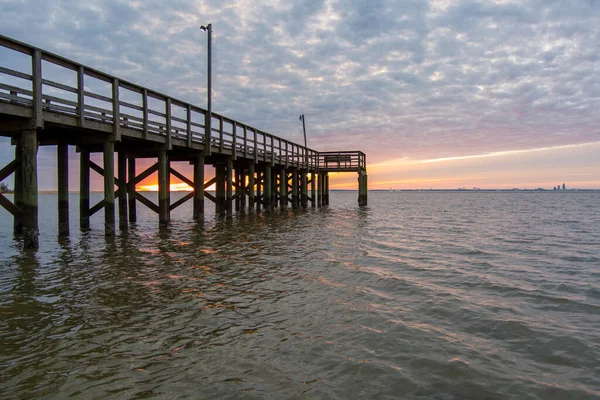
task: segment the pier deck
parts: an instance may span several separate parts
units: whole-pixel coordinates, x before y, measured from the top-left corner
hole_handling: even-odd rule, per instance
[[[127,223],[136,220],[136,203],[141,203],[158,213],[161,225],[169,222],[171,210],[193,198],[195,219],[202,218],[205,197],[213,202],[218,213],[226,213],[246,208],[271,210],[275,207],[323,206],[329,204],[329,172],[357,172],[359,176],[359,205],[366,205],[366,158],[363,152],[319,152],[219,114],[124,80],[21,42],[0,35],[0,51],[10,52],[19,68],[6,66],[4,56],[0,60],[0,136],[12,137],[16,158],[0,170],[0,182],[14,173],[14,203],[0,194],[0,204],[15,217],[15,234],[25,234],[26,242],[37,246],[37,146],[57,145],[57,164],[59,200],[59,234],[68,234],[68,173],[67,150],[69,145],[77,147],[80,154],[80,224],[83,229],[89,227],[89,217],[104,208],[106,236],[115,233],[115,199],[118,204],[120,229],[127,229]],[[159,204],[155,204],[136,191],[135,186],[154,173],[158,173]],[[99,173],[104,179],[104,201],[89,207],[90,170]],[[170,204],[169,185],[171,174],[189,185],[195,190],[174,204]],[[170,162],[185,161],[194,165],[194,176],[190,179],[172,168]],[[136,158],[158,158],[158,163],[138,174],[135,168]],[[204,165],[214,165],[216,177],[205,183]],[[103,167],[90,160],[90,153],[103,153]],[[216,185],[215,196],[204,190],[212,184]],[[118,171],[115,177],[115,151]]]

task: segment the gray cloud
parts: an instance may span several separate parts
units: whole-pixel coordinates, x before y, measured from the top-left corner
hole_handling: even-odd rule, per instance
[[[81,2],[24,0],[20,2],[0,0],[2,25],[1,33],[204,107],[206,92],[206,38],[197,26],[212,21],[214,32],[214,110],[275,134],[301,142],[303,137],[297,115],[306,113],[310,146],[321,150],[364,149],[373,162],[397,157],[433,158],[598,141],[600,136],[600,88],[597,83],[600,61],[595,44],[600,42],[600,3],[596,1],[480,1],[362,0],[358,1],[324,0],[203,2],[117,1]]]

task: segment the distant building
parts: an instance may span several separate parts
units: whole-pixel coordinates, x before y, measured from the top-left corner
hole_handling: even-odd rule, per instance
[[[566,187],[565,183],[563,183],[562,188],[562,190],[566,190]]]
[[[557,190],[556,186],[554,186],[553,189],[555,192]]]

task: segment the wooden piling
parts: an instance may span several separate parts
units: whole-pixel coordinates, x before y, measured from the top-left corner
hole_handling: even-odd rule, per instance
[[[170,218],[169,189],[169,174],[170,176],[168,158],[166,150],[162,150],[158,152],[158,181],[159,191],[158,195],[159,217],[159,224],[162,226],[168,225]]]
[[[232,157],[228,157],[226,161],[226,187],[227,191],[226,198],[226,212],[231,214],[233,210],[233,172],[234,174]]]
[[[262,186],[264,179],[263,177],[262,179],[262,173],[261,171],[257,171],[256,176],[257,176],[256,193],[256,198],[259,200],[255,202],[256,205],[256,209],[258,212],[261,208],[262,194]]]
[[[68,181],[68,144],[59,144],[57,147],[57,163],[58,197],[58,236],[69,236],[69,204]]]
[[[249,180],[248,184],[249,188],[249,194],[248,205],[249,211],[252,211],[255,205],[255,178],[254,163],[252,162],[251,161],[248,167],[248,176]]]
[[[311,171],[311,207],[316,207],[316,196],[315,192],[316,186],[316,175],[314,171]]]
[[[38,193],[37,170],[37,152],[38,148],[37,135],[37,130],[32,129],[23,131],[21,135],[21,162],[22,196],[22,204],[21,208],[22,212],[23,224],[24,246],[30,248],[37,248],[39,244],[38,213]]]
[[[280,206],[283,211],[287,206],[287,192],[288,186],[287,171],[283,168],[280,173],[280,185],[279,189],[280,193]]]
[[[325,173],[324,176],[324,183],[325,205],[329,205],[330,188],[329,187],[329,177],[328,173]]]
[[[119,191],[118,201],[119,221],[119,229],[124,230],[128,230],[127,195],[127,160],[125,152],[121,150],[118,153],[118,179],[119,183],[118,187]]]
[[[299,205],[298,198],[298,170],[293,168],[292,173],[292,208],[296,209]]]
[[[222,163],[217,163],[215,166],[215,175],[216,179],[215,186],[215,195],[216,199],[215,210],[217,214],[225,214],[226,191],[225,187],[226,183],[226,166]]]
[[[80,213],[80,227],[83,231],[89,229],[90,225],[89,221],[90,217],[90,152],[81,148],[80,153],[80,199],[79,203]]]
[[[247,173],[247,169],[243,167],[240,167],[240,179],[239,186],[237,186],[241,189],[240,196],[241,194],[240,201],[240,207],[242,211],[245,211],[246,207],[248,190],[247,189],[247,178],[246,180]]]
[[[323,204],[323,176],[321,172],[320,171],[317,175],[317,206],[322,208]]]
[[[265,165],[264,175],[263,179],[264,195],[264,200],[265,210],[271,210],[272,204],[272,170],[270,165]]]
[[[113,236],[115,233],[115,195],[114,184],[115,186],[114,177],[114,141],[110,139],[104,140],[103,149],[103,159],[104,181],[104,202],[105,224],[105,236]]]
[[[136,177],[136,160],[134,156],[130,155],[128,158],[128,171],[127,169],[128,177],[128,184],[126,185],[128,189],[128,195],[129,217],[129,222],[134,223],[137,221],[137,211],[136,206],[135,193],[136,189],[133,183]]]
[[[301,188],[301,196],[300,201],[301,205],[303,208],[307,208],[308,204],[308,191],[307,176],[307,172],[304,170],[300,172]]]
[[[15,160],[19,161],[18,167],[16,169],[14,173],[14,205],[21,211],[23,207],[23,192],[22,169],[20,159],[22,151],[21,141],[20,137],[16,139],[15,154]],[[23,217],[21,213],[14,214],[13,231],[15,235],[19,235],[23,233]]]
[[[202,219],[204,212],[204,174],[205,160],[203,155],[199,155],[195,157],[194,164],[194,188],[193,211],[193,216],[194,220],[198,220]]]

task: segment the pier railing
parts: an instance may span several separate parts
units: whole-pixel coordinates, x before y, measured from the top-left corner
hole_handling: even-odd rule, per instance
[[[340,151],[336,152],[320,152],[318,157],[319,161],[319,170],[326,172],[358,172],[366,170],[366,155],[360,151]]]
[[[209,144],[213,153],[230,155],[270,163],[316,171],[320,164],[320,155],[316,151],[213,112],[211,120],[211,143],[206,143],[206,118],[207,110],[83,65],[10,38],[0,35],[0,103],[18,107],[8,110],[17,116],[34,118],[40,128],[46,115],[69,117],[69,121],[77,127],[89,129],[99,128],[113,133],[116,141],[121,140],[122,135],[167,143],[169,149],[173,146],[203,148]],[[9,58],[15,66],[10,69],[7,65]],[[23,108],[29,109],[25,114]]]

